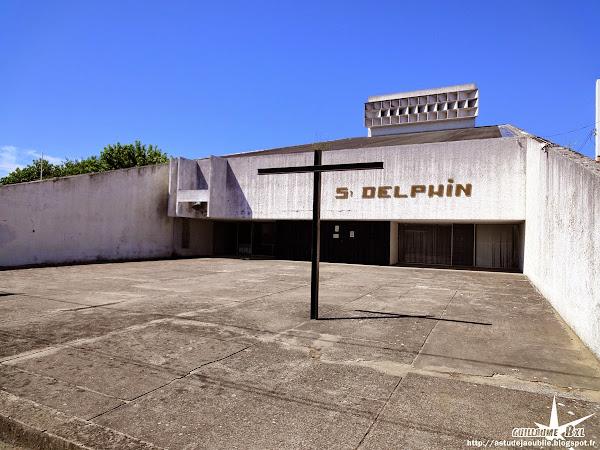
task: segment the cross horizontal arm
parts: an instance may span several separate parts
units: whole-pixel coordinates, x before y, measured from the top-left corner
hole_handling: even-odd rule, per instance
[[[360,170],[379,169],[383,169],[383,162],[368,162],[366,163],[336,164],[303,166],[270,168],[258,169],[258,175],[282,174],[291,173],[311,173],[320,172],[341,171]]]

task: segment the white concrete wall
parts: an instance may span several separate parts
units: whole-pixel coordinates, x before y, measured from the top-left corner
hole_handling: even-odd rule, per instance
[[[69,177],[0,187],[0,266],[14,266],[31,264],[164,257],[170,257],[173,251],[173,219],[167,217],[167,204],[169,173],[169,165],[161,165]]]
[[[596,355],[600,357],[600,164],[586,157],[562,148],[551,148],[542,151],[543,145],[529,138],[527,145],[527,211],[525,237],[524,273],[548,300],[567,323]]]
[[[525,179],[526,153],[514,137],[491,139],[324,152],[323,164],[384,161],[384,170],[324,173],[322,177],[322,220],[456,221],[508,221],[517,222],[525,219]],[[228,158],[229,165],[226,197],[230,206],[221,209],[222,218],[283,219],[310,219],[312,215],[312,174],[257,175],[258,168],[313,164],[313,153]],[[454,184],[472,184],[472,196],[445,196],[448,179],[454,179]],[[444,197],[430,196],[426,193],[410,197],[411,185],[424,185],[428,188],[430,184],[436,187],[442,183],[444,187]],[[364,186],[392,186],[386,191],[390,198],[361,198]],[[344,186],[353,194],[346,199],[336,199],[336,190]],[[395,185],[399,192],[409,198],[394,198]]]

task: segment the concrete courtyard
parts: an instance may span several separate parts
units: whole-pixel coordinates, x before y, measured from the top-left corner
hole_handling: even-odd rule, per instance
[[[329,264],[321,264],[320,321],[310,321],[310,262],[206,258],[37,268],[0,272],[0,442],[0,448],[40,448],[299,449],[462,449],[506,440],[505,448],[515,448],[514,428],[537,428],[534,422],[550,426],[554,395],[559,425],[595,414],[577,425],[586,435],[571,439],[584,448],[597,448],[600,444],[600,364],[522,274]]]

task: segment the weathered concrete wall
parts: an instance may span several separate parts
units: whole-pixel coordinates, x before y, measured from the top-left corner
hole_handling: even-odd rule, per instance
[[[496,221],[518,222],[525,219],[525,177],[526,153],[514,138],[491,139],[337,151],[323,153],[323,164],[384,161],[384,170],[324,173],[322,179],[322,219],[426,221]],[[228,204],[220,211],[224,218],[283,219],[310,219],[312,214],[312,174],[257,175],[258,168],[313,164],[313,153],[297,153],[291,154],[228,158],[227,193]],[[471,186],[471,195],[467,196],[463,191],[457,197],[456,190],[459,183],[465,187]],[[422,186],[425,192],[411,192],[413,185]],[[365,188],[372,188],[366,191],[368,198],[363,197]]]
[[[173,219],[167,217],[167,204],[169,173],[169,165],[159,165],[12,185],[0,187],[0,266],[14,266],[30,264],[164,257],[171,256],[173,249]]]
[[[529,138],[527,144],[527,211],[525,237],[524,273],[548,300],[568,324],[594,353],[600,357],[600,164],[574,152],[561,148],[542,149],[543,145]]]
[[[187,257],[198,256],[209,256],[213,254],[214,221],[206,219],[201,220],[185,218],[174,218],[173,253],[176,256],[183,256]],[[187,247],[183,246],[187,240]],[[187,232],[187,238],[183,236]]]

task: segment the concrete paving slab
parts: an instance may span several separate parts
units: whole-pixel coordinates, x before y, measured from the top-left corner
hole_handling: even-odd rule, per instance
[[[0,362],[6,359],[12,358],[16,355],[43,347],[47,347],[47,344],[24,336],[0,330]]]
[[[389,423],[382,420],[371,430],[365,439],[358,448],[362,450],[398,449],[415,450],[464,450],[469,448],[466,444],[467,440],[463,437],[450,435],[444,433],[419,429],[404,423]]]
[[[72,450],[77,449],[131,450],[152,450],[161,448],[124,434],[78,418],[69,416],[53,409],[0,390],[0,428],[3,438],[11,442],[18,442],[28,449]]]
[[[195,296],[180,296],[176,294],[168,294],[158,297],[142,297],[132,300],[123,301],[118,303],[106,305],[106,309],[121,311],[127,311],[140,314],[150,314],[158,318],[175,318],[182,314],[198,311],[212,311],[223,306],[232,306],[239,303],[230,299],[202,298]]]
[[[175,292],[183,294],[196,294],[206,297],[214,297],[219,299],[232,300],[242,302],[289,290],[306,283],[290,282],[273,282],[261,279],[253,280],[230,280],[228,274],[220,274],[217,276],[211,276],[203,277],[196,281],[190,280],[172,280],[165,282],[150,283],[137,286],[149,291],[162,292]],[[208,278],[212,278],[209,282]]]
[[[126,329],[77,346],[88,354],[90,351],[107,356],[161,367],[179,375],[184,375],[206,363],[220,359],[243,350],[247,346],[235,342],[205,337],[195,333],[197,328],[190,324],[173,324],[167,321],[150,323],[146,326],[133,329]]]
[[[467,440],[504,432],[514,408],[518,421],[549,423],[550,399],[556,393],[561,424],[600,405],[599,363],[522,275],[463,271],[328,264],[321,265],[320,316],[327,320],[310,321],[310,263],[272,260],[252,261],[217,258],[69,266],[0,272],[0,300],[15,320],[0,320],[0,386],[13,393],[0,396],[0,437],[16,427],[28,436],[36,436],[37,447],[74,448],[120,448],[113,443],[125,438],[127,445],[161,445],[178,448],[467,448]],[[3,293],[43,299],[25,310]],[[545,407],[541,420],[530,408]],[[67,304],[67,309],[53,309],[53,302]],[[120,300],[105,305],[106,299]]]
[[[261,342],[231,357],[203,367],[193,373],[192,378],[214,383],[260,388],[278,395],[295,399],[300,402],[331,405],[359,415],[366,413],[374,417],[388,398],[399,381],[398,377],[349,360],[345,361],[331,361],[323,359],[318,348],[293,346],[284,342]]]
[[[273,295],[268,297],[244,302],[243,304],[220,308],[218,311],[202,311],[194,313],[190,313],[187,317],[202,321],[225,325],[234,326],[246,330],[248,334],[255,336],[265,333],[274,333],[295,327],[309,320],[310,312],[310,305],[305,302],[281,302],[279,296]]]
[[[141,297],[144,293],[141,294],[135,291],[131,291],[127,288],[122,288],[125,290],[119,291],[97,291],[93,292],[55,291],[50,293],[40,292],[38,296],[43,297],[64,303],[64,310],[77,310],[91,307],[109,305],[134,300]]]
[[[111,310],[99,307],[72,311],[58,311],[40,316],[33,316],[28,320],[24,319],[19,321],[5,322],[0,323],[0,331],[6,332],[13,336],[35,341],[40,343],[40,347],[63,343],[84,338],[100,336],[112,331],[138,324],[147,322],[160,317],[160,316],[150,314]]]
[[[27,450],[26,447],[23,447],[19,445],[14,445],[7,442],[5,442],[2,440],[0,440],[0,450]]]
[[[314,354],[323,360],[327,361],[369,365],[375,366],[380,370],[398,375],[404,373],[407,369],[402,365],[411,364],[420,349],[415,347],[411,350],[410,346],[403,345],[397,346],[389,343],[362,339],[354,339],[332,334],[318,333],[311,331],[293,329],[279,334],[276,339],[291,345],[305,346],[314,350]]]
[[[175,318],[162,319],[148,323],[148,326],[155,324],[165,324],[169,329],[177,331],[185,335],[191,334],[217,340],[226,341],[234,341],[238,343],[255,343],[256,339],[252,336],[243,328],[232,326],[228,326],[220,324],[200,321],[190,316],[194,314],[183,313]]]
[[[421,432],[439,434],[447,436],[440,441],[448,443],[450,448],[467,448],[467,440],[504,440],[509,441],[513,440],[512,429],[521,427],[536,428],[535,422],[549,425],[553,398],[549,395],[474,383],[410,373],[403,380],[399,388],[387,404],[374,427],[372,435],[367,436],[367,448],[377,448],[386,438],[384,432],[394,428],[417,430]],[[600,412],[600,404],[557,396],[558,408],[559,423],[563,424],[591,414],[597,415],[582,424],[585,428],[585,437],[600,442],[600,420],[596,417]],[[428,448],[417,441],[417,445],[407,446],[402,448]],[[385,426],[382,432],[376,432],[381,423]]]
[[[242,385],[215,383],[196,379],[186,379],[175,382],[161,390],[147,395],[138,401],[110,412],[93,420],[102,425],[163,447],[188,450],[204,448],[273,449],[351,449],[355,448],[367,431],[373,419],[368,413],[356,414],[349,413],[335,405],[286,397],[261,388]]]
[[[89,419],[99,414],[124,404],[121,400],[84,389],[44,375],[30,373],[15,367],[0,365],[0,389],[31,400],[69,415]]]
[[[531,315],[548,314],[553,315],[552,309],[549,309],[547,301],[538,293],[534,292],[523,295],[506,294],[502,292],[486,291],[470,291],[462,289],[457,291],[457,295],[453,298],[452,307],[466,306],[474,311],[483,311],[492,312],[498,315]]]
[[[68,309],[78,306],[71,303],[67,303],[49,299],[24,295],[0,296],[0,316],[4,324],[11,322],[21,323],[25,323],[33,317],[41,317],[49,313]]]
[[[32,373],[51,377],[69,384],[93,391],[118,399],[131,400],[154,389],[163,386],[178,376],[150,364],[142,364],[123,358],[110,357],[80,349],[68,347],[34,355],[28,358],[6,362],[5,365],[12,365]]]
[[[418,353],[437,321],[428,319],[410,317],[385,318],[381,315],[352,310],[337,310],[322,316],[321,320],[307,322],[295,328],[301,331],[313,332],[318,335],[334,335],[352,339],[359,339],[366,342],[377,342],[386,344],[386,348],[413,353]]]
[[[373,291],[366,295],[353,301],[347,306],[363,310],[379,311],[387,313],[404,314],[433,315],[440,316],[456,293],[456,291],[443,289],[427,289],[412,287],[408,289],[399,291],[395,291],[396,287],[383,287]]]
[[[457,334],[465,338],[469,338],[505,341],[504,346],[513,341],[515,335],[527,336],[528,344],[558,346],[569,349],[579,345],[572,331],[562,324],[552,315],[545,317],[516,315],[507,317],[491,314],[467,313],[464,309],[459,312],[454,308],[449,307],[443,317],[446,321],[440,321],[436,328],[436,335]],[[489,324],[484,327],[479,324]]]
[[[5,320],[10,320],[10,314],[14,314],[17,310],[27,312],[28,314],[58,310],[71,307],[63,302],[52,299],[22,294],[6,294],[0,296],[0,313]]]
[[[330,310],[340,305],[346,304],[363,297],[371,292],[371,288],[363,286],[349,286],[321,284],[319,291],[319,306],[323,311]],[[310,285],[306,285],[295,288],[274,294],[266,298],[274,301],[283,302],[296,301],[300,303],[307,304],[307,299],[310,306],[310,295],[311,290]],[[284,300],[276,300],[279,298]]]
[[[600,372],[598,363],[586,348],[579,348],[577,352],[572,349],[565,351],[564,347],[556,347],[548,345],[537,345],[521,342],[469,338],[456,334],[432,334],[425,344],[414,362],[415,367],[428,370],[432,369],[443,372],[454,372],[490,376],[497,374],[507,374],[531,381],[543,381],[558,386],[600,390]]]

